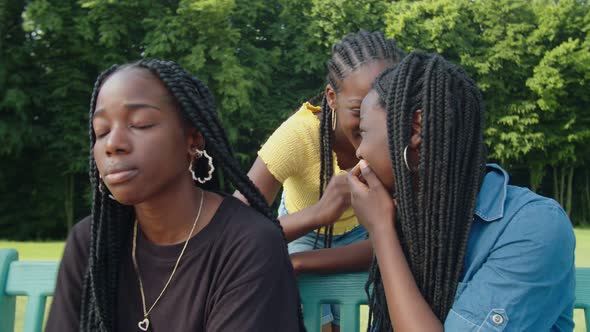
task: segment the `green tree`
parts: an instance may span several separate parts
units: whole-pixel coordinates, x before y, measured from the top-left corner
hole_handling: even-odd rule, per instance
[[[29,4],[24,13],[25,19],[24,26],[26,31],[35,37],[32,41],[32,51],[35,55],[34,60],[40,68],[37,79],[42,83],[35,92],[39,99],[39,105],[35,110],[38,118],[44,127],[43,147],[38,153],[39,158],[47,161],[44,166],[46,174],[51,174],[53,182],[44,184],[53,190],[54,205],[61,205],[63,210],[55,216],[54,223],[62,223],[60,219],[65,219],[68,230],[73,225],[75,217],[75,206],[77,195],[75,190],[77,176],[85,173],[88,155],[87,135],[88,131],[88,100],[92,87],[92,82],[97,73],[96,62],[92,59],[93,46],[79,27],[79,23],[87,14],[87,10],[79,6],[77,1],[61,0],[63,1],[34,1]]]
[[[37,150],[43,146],[40,141],[46,130],[41,124],[35,110],[39,103],[39,99],[36,93],[36,89],[39,85],[35,78],[40,68],[32,61],[31,41],[36,35],[26,33],[22,28],[22,14],[27,2],[0,0],[0,135],[1,139],[0,152],[2,163],[0,170],[0,237],[12,236],[16,238],[26,237],[34,231],[31,220],[34,216],[31,208],[37,207],[32,186],[36,179],[34,175]]]
[[[99,72],[116,63],[123,63],[143,57],[158,57],[176,61],[201,78],[213,90],[221,118],[244,168],[250,166],[260,146],[274,129],[303,102],[324,89],[326,71],[325,66],[333,44],[345,35],[360,30],[383,30],[407,51],[417,49],[439,53],[464,67],[481,87],[488,110],[486,136],[491,160],[497,160],[513,171],[517,183],[529,184],[534,190],[556,197],[576,221],[590,221],[590,177],[589,164],[590,116],[587,84],[590,73],[590,16],[587,0],[482,1],[458,0],[407,1],[267,0],[180,0],[162,1],[134,0],[123,1],[103,0],[0,0],[0,156],[3,160],[0,176],[0,237],[27,238],[61,237],[73,222],[88,213],[88,105],[94,81]]]
[[[34,81],[35,67],[31,65],[30,49],[26,42],[27,36],[22,28],[22,19],[21,15],[25,6],[25,1],[0,0],[0,137],[2,137],[2,143],[0,147],[0,156],[12,154],[19,154],[24,147],[36,140],[36,130],[34,130],[34,117],[30,110],[34,103],[30,87]]]
[[[574,185],[574,169],[587,164],[588,128],[588,98],[586,93],[588,78],[588,2],[575,0],[553,1],[539,0],[527,2],[505,0],[493,1],[463,1],[437,0],[435,1],[391,3],[387,15],[387,33],[398,40],[408,50],[416,49],[437,52],[462,65],[478,83],[484,94],[487,112],[486,142],[489,146],[490,158],[514,169],[527,168],[529,175],[529,183],[533,189],[550,193],[563,204],[568,212],[572,212]],[[547,183],[554,185],[552,191],[542,184],[549,166],[555,176]]]
[[[534,68],[534,73],[527,81],[527,85],[534,94],[540,119],[539,125],[544,135],[544,152],[545,162],[553,168],[553,196],[563,204],[569,215],[572,211],[572,201],[575,169],[588,164],[588,143],[590,143],[590,114],[588,110],[590,99],[587,92],[590,79],[590,40],[588,36],[588,26],[589,8],[585,3],[573,0],[567,0],[549,4],[545,2],[538,10],[539,20],[538,28],[529,39],[530,43],[541,58]],[[586,201],[586,206],[590,206],[590,201]]]
[[[535,28],[533,8],[525,2],[517,2],[508,0],[492,1],[467,1],[438,0],[440,1],[394,3],[387,14],[387,33],[398,40],[408,50],[419,49],[441,54],[450,60],[460,64],[473,76],[484,94],[488,113],[487,143],[490,148],[491,157],[502,161],[517,160],[541,144],[541,135],[530,128],[538,121],[534,113],[534,106],[530,101],[530,92],[522,88],[531,71],[525,36]]]

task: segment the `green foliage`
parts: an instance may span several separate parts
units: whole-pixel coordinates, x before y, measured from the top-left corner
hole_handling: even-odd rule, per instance
[[[487,110],[486,140],[491,158],[514,170],[517,182],[530,185],[533,189],[560,199],[577,222],[590,222],[590,175],[586,170],[589,159],[590,121],[588,85],[590,73],[590,10],[586,0],[485,1],[453,0],[412,1],[354,0],[175,0],[159,1],[135,0],[120,1],[106,0],[0,0],[0,156],[4,159],[0,172],[0,237],[25,238],[62,238],[71,224],[88,213],[88,105],[93,83],[98,73],[115,63],[123,63],[143,57],[159,57],[177,61],[207,83],[214,93],[220,116],[244,168],[248,168],[266,137],[303,102],[323,90],[326,64],[333,44],[345,35],[360,30],[383,30],[407,51],[418,49],[436,52],[461,65],[474,77],[483,91]]]
[[[34,144],[36,134],[34,129],[33,118],[30,108],[32,107],[34,99],[30,97],[33,93],[29,84],[32,80],[35,70],[27,65],[31,62],[30,48],[24,41],[26,37],[21,27],[22,23],[22,14],[26,1],[0,0],[0,136],[2,140],[0,147],[0,156],[17,155],[29,144]]]
[[[590,120],[588,86],[590,71],[589,5],[586,1],[570,0],[553,1],[537,0],[529,2],[505,0],[491,1],[468,1],[437,0],[433,1],[398,2],[391,5],[387,13],[387,34],[397,39],[408,50],[416,49],[437,52],[462,65],[478,83],[484,94],[487,111],[486,141],[491,158],[516,168],[528,167],[531,187],[559,199],[569,212],[575,210],[576,203],[581,211],[588,211],[587,204],[580,199],[572,203],[573,191],[587,192],[586,188],[572,189],[574,176],[582,177],[582,172],[572,170],[588,163]],[[560,174],[552,178],[547,176],[549,168]],[[578,220],[590,221],[590,214],[584,213]]]

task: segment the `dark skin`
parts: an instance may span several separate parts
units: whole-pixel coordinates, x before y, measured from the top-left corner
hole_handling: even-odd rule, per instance
[[[369,91],[373,80],[391,64],[384,61],[377,61],[363,66],[348,75],[341,83],[340,89],[337,93],[329,84],[325,91],[329,105],[336,111],[336,129],[334,133],[334,149],[340,169],[351,169],[358,161],[355,152],[356,146],[360,143],[359,122],[360,106],[363,99]],[[333,224],[350,205],[350,191],[345,175],[333,176],[327,187],[323,196],[317,203],[307,208],[285,216],[279,219],[289,242],[321,227]],[[367,269],[371,261],[372,249],[368,240],[348,246],[331,249],[325,249],[299,253],[290,256],[296,272],[331,272]],[[269,204],[274,200],[282,185],[270,172],[262,160],[258,157],[249,171],[248,175],[261,191]],[[236,192],[234,196],[246,201],[240,193]]]
[[[334,132],[334,143],[333,150],[336,154],[340,169],[350,169],[359,162],[354,149],[360,142],[359,122],[360,108],[362,101],[370,89],[374,79],[391,64],[385,61],[377,61],[363,66],[348,75],[341,83],[340,89],[337,93],[332,86],[328,85],[324,91],[329,105],[336,113],[336,128]],[[291,214],[279,218],[287,239],[290,242],[316,229],[333,224],[350,205],[350,192],[346,175],[333,176],[320,200],[316,204]],[[325,273],[365,270],[370,266],[372,255],[372,247],[368,240],[342,247],[325,249],[297,253],[291,255],[292,264],[296,273],[310,272]],[[273,202],[282,185],[272,174],[262,160],[258,156],[247,175],[260,190],[269,204]],[[248,202],[238,191],[233,194],[246,203]],[[339,331],[339,327],[333,324],[332,331]]]
[[[395,217],[395,203],[389,193],[394,186],[394,179],[391,161],[389,157],[387,131],[387,112],[379,105],[377,92],[371,91],[361,105],[361,129],[362,141],[357,150],[357,155],[361,160],[348,177],[352,198],[352,204],[360,223],[367,229],[378,261],[387,301],[390,318],[395,331],[443,331],[443,326],[421,294],[409,267],[401,246],[394,223]],[[412,125],[412,135],[409,146],[409,163],[411,168],[415,168],[421,142],[422,122],[422,112],[418,109],[414,114]]]
[[[193,237],[209,223],[222,201],[222,197],[214,193],[202,191],[195,186],[188,168],[196,148],[202,149],[206,146],[202,135],[195,129],[188,126],[182,119],[178,106],[161,81],[147,70],[139,68],[128,68],[115,73],[105,81],[97,97],[96,110],[92,120],[92,124],[96,139],[93,152],[97,167],[105,184],[116,200],[125,205],[133,205],[139,226],[145,237],[157,245],[171,245],[184,242],[192,227],[198,212],[201,195],[204,195],[202,212],[194,232]]]

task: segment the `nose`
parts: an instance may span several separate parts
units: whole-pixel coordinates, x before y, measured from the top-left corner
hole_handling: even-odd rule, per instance
[[[105,147],[105,151],[108,156],[112,155],[129,153],[131,150],[131,144],[129,136],[129,131],[127,127],[121,126],[114,126],[109,133],[107,139]]]
[[[359,144],[355,152],[357,159],[362,160],[360,159],[364,159],[362,157],[362,153],[361,148],[362,144]]]

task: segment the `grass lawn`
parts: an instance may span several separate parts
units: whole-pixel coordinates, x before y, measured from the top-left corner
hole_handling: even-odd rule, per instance
[[[0,241],[0,248],[16,248],[19,253],[19,260],[39,261],[57,260],[61,257],[63,250],[64,242],[22,242]],[[576,246],[576,266],[586,267],[590,267],[590,229],[575,229],[577,243]],[[21,332],[23,328],[24,313],[26,304],[26,299],[18,297],[17,302],[17,309],[15,331]],[[583,314],[580,310],[576,310],[574,316],[576,323],[575,332],[585,332],[585,324]],[[366,326],[366,321],[367,309],[364,305],[361,309],[361,326]],[[361,327],[361,331],[365,330]]]

